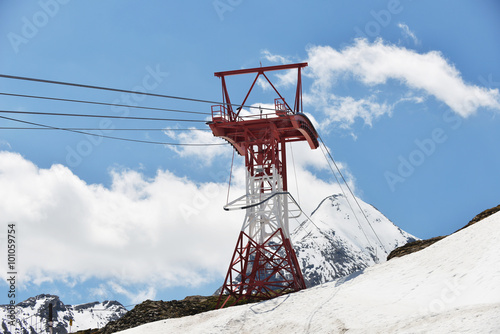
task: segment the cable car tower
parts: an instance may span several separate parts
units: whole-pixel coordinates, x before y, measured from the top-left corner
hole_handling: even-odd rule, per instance
[[[289,223],[290,214],[295,214],[297,210],[288,210],[291,198],[287,189],[286,154],[285,143],[297,141],[307,141],[311,149],[315,149],[319,146],[317,133],[313,125],[306,115],[302,113],[302,91],[301,70],[308,63],[299,63],[222,72],[215,72],[215,76],[221,78],[222,86],[223,105],[212,106],[212,121],[208,123],[214,135],[223,138],[231,144],[238,154],[245,157],[246,175],[246,194],[226,205],[224,210],[245,209],[246,215],[219,298],[219,306],[225,297],[222,307],[234,296],[233,304],[244,298],[267,299],[287,292],[300,290],[306,288],[302,273],[295,253],[290,240]],[[241,115],[241,111],[260,76],[264,77],[277,94],[274,103],[274,109],[248,115]],[[292,109],[267,77],[265,72],[296,69],[298,73],[294,108]],[[234,109],[227,90],[225,77],[233,75],[250,74],[257,74],[240,107]]]

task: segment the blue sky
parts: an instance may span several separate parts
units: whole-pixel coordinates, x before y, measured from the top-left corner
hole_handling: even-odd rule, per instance
[[[398,226],[420,238],[448,234],[462,227],[478,212],[498,204],[500,130],[500,47],[498,40],[500,5],[497,1],[248,1],[244,0],[190,1],[90,1],[48,0],[24,2],[4,0],[0,2],[0,74],[70,82],[217,101],[221,98],[220,82],[213,72],[304,61],[310,63],[304,72],[304,109],[316,122],[318,130],[355,189],[357,195],[380,210]],[[211,294],[222,282],[244,216],[223,211],[232,152],[228,146],[180,147],[125,142],[59,131],[0,129],[0,223],[16,222],[19,232],[19,300],[41,293],[56,293],[68,304],[113,298],[127,305],[149,298],[167,300],[193,294]],[[208,128],[204,123],[117,120],[102,124],[99,119],[10,114],[0,115],[53,126],[100,128],[95,133],[145,140],[181,143],[219,143],[209,131],[117,131],[109,128]],[[0,92],[210,112],[210,104],[1,79]],[[300,145],[293,146],[298,184],[289,188],[297,189],[304,208],[310,212],[321,199],[339,190],[321,155]],[[0,96],[1,110],[164,117],[203,120],[205,116]],[[253,78],[230,78],[230,93],[237,103]],[[242,159],[236,159],[231,199],[243,194]],[[286,72],[272,75],[281,93],[293,99],[293,86]],[[271,103],[269,90],[259,87],[250,103]],[[0,127],[27,126],[0,118]],[[1,294],[0,303],[7,302],[6,294]]]

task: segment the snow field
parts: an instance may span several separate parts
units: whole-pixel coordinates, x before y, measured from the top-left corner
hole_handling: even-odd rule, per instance
[[[334,333],[346,331],[355,333],[500,333],[500,212],[454,234],[419,252],[368,268],[362,273],[299,292],[259,303],[218,310],[183,318],[155,322],[121,332],[125,334],[152,333],[287,333]]]

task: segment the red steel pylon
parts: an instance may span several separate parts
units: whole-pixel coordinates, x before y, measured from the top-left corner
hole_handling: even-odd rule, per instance
[[[240,155],[245,156],[246,176],[246,194],[227,205],[226,209],[237,208],[246,209],[246,215],[219,299],[219,305],[225,306],[230,297],[234,297],[233,302],[243,298],[267,299],[286,292],[297,291],[306,287],[298,261],[291,243],[288,223],[289,215],[289,198],[287,190],[286,157],[285,143],[296,141],[307,141],[311,149],[315,149],[319,146],[317,133],[307,116],[302,113],[301,70],[308,63],[300,63],[214,73],[222,81],[223,105],[212,106],[212,120],[209,125],[214,135],[228,141]],[[245,116],[239,115],[255,84],[261,75],[266,79],[277,94],[273,110]],[[264,72],[297,68],[298,74],[294,109],[289,106]],[[226,86],[225,76],[256,73],[256,77],[239,108],[234,112]]]

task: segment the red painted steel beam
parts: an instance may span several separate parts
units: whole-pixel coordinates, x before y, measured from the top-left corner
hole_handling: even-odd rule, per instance
[[[305,63],[288,64],[263,67],[254,68],[237,70],[219,72],[215,72],[213,76],[220,77],[234,75],[252,73],[262,73],[268,71],[284,70],[287,69],[300,68],[308,66],[308,63],[304,62]]]

